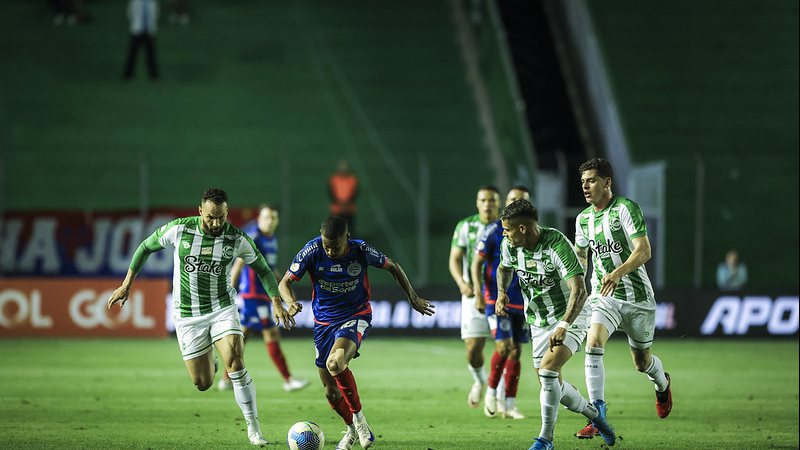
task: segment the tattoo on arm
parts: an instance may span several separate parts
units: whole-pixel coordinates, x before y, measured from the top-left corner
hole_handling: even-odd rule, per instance
[[[497,280],[498,292],[506,292],[511,283],[514,271],[499,264],[496,274]]]
[[[567,281],[570,291],[569,303],[563,320],[572,323],[578,316],[583,308],[587,296],[583,274],[579,274],[574,276]]]

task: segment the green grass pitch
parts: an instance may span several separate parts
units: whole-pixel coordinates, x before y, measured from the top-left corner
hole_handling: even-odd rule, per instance
[[[147,449],[252,448],[245,436],[243,420],[230,391],[196,392],[185,371],[174,339],[138,340],[0,340],[2,379],[0,386],[0,449],[48,448]],[[798,342],[789,340],[658,340],[654,349],[672,374],[675,405],[670,417],[663,420],[656,417],[651,383],[633,368],[624,339],[612,339],[606,353],[608,420],[617,428],[619,449],[657,449],[798,448]],[[392,339],[373,336],[365,341],[361,355],[351,365],[359,385],[364,410],[377,437],[375,449],[527,449],[539,431],[538,388],[529,357],[525,357],[518,399],[519,409],[529,417],[524,420],[489,419],[466,404],[466,394],[471,382],[463,355],[463,344],[457,339]],[[327,438],[326,448],[334,448],[344,426],[325,401],[313,364],[313,348],[310,338],[284,338],[283,346],[293,374],[314,380],[312,386],[300,392],[283,393],[280,378],[259,341],[250,342],[246,350],[246,363],[257,385],[262,427],[273,448],[285,448],[285,433],[296,420],[313,420],[321,426]],[[581,441],[571,435],[586,423],[581,417],[561,408],[555,438],[557,449],[591,449],[605,447],[600,439]],[[565,365],[564,377],[584,391],[581,353]]]

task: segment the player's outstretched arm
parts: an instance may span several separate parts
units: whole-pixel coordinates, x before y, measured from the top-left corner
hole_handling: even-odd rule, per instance
[[[294,314],[299,311],[296,305],[292,306],[292,301],[287,301],[288,311],[284,306],[277,280],[273,272],[263,257],[259,254],[256,260],[251,263],[249,267],[253,268],[271,300],[273,308],[273,312],[277,324],[283,323],[284,328],[288,330],[295,326]]]
[[[486,301],[481,288],[481,271],[486,260],[485,256],[481,252],[476,252],[470,268],[471,274],[471,278],[474,282],[473,284],[475,296],[475,306],[481,313],[485,312]]]
[[[231,270],[231,285],[238,290],[238,284],[241,273],[245,264],[241,258],[236,258],[233,266]]]
[[[419,297],[415,291],[403,269],[399,264],[388,258],[387,259],[387,263],[385,267],[392,275],[398,284],[406,294],[407,298],[413,309],[424,315],[433,315],[435,312],[435,306],[426,299]]]
[[[155,232],[140,244],[133,256],[126,276],[121,286],[114,291],[107,302],[107,308],[111,308],[115,303],[119,303],[121,308],[124,305],[128,298],[132,286],[136,276],[143,266],[150,254],[162,249],[162,247]]]

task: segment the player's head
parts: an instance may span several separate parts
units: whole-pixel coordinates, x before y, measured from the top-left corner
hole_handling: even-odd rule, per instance
[[[279,212],[276,206],[269,204],[263,204],[259,206],[259,215],[257,221],[258,228],[261,232],[267,235],[272,235],[276,229],[279,223]]]
[[[504,235],[513,247],[519,247],[524,245],[532,230],[535,230],[538,222],[538,211],[528,200],[520,199],[511,203],[505,207],[500,215]]]
[[[350,235],[346,219],[340,216],[330,215],[322,223],[320,232],[322,241],[323,249],[329,258],[338,258],[344,256],[348,249],[348,240]]]
[[[484,185],[479,188],[476,200],[476,206],[482,221],[487,222],[496,220],[499,208],[500,196],[499,190],[494,185]]]
[[[601,205],[608,201],[612,196],[613,171],[610,163],[604,159],[598,158],[594,158],[585,162],[579,167],[579,171],[581,178],[581,185],[583,193],[587,203],[594,205]]]
[[[530,200],[530,192],[526,186],[522,185],[516,185],[511,188],[507,194],[505,201],[506,206],[519,199]]]
[[[222,189],[210,188],[203,193],[199,209],[203,231],[213,236],[219,236],[222,232],[228,216],[227,194]]]

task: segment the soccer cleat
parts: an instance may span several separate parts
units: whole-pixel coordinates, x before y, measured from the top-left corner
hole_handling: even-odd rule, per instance
[[[309,385],[309,381],[304,379],[290,377],[288,381],[283,384],[283,391],[290,392],[302,389]]]
[[[342,432],[344,436],[342,438],[337,445],[335,450],[351,450],[357,437],[354,428],[348,427],[346,431]]]
[[[601,437],[606,443],[609,446],[614,446],[616,439],[616,435],[614,430],[612,426],[606,421],[605,416],[605,410],[601,416],[600,413],[596,418],[592,420],[592,424],[596,427]],[[595,404],[597,405],[601,401],[596,401]],[[603,401],[603,408],[605,409],[605,405]]]
[[[260,432],[255,432],[248,435],[251,444],[259,446],[264,446],[269,444],[269,442],[262,436]]]
[[[519,412],[517,408],[515,407],[504,411],[502,415],[503,418],[512,419],[524,419],[527,417],[520,412]]]
[[[492,392],[487,392],[484,398],[484,412],[486,416],[491,418],[496,416],[498,403],[494,393]]]
[[[528,450],[554,450],[554,444],[550,441],[542,437],[537,437],[532,446]]]
[[[223,377],[218,381],[217,388],[220,391],[232,390],[233,388],[231,380],[228,378]]]
[[[468,397],[468,402],[469,406],[475,408],[479,406],[481,398],[484,394],[485,385],[481,383],[476,381],[472,386],[469,392]]]
[[[671,381],[669,373],[665,373],[665,376],[668,382],[667,388],[664,392],[660,392],[656,391],[656,405],[657,413],[660,418],[666,418],[670,414],[672,407]]]
[[[575,436],[581,439],[591,439],[599,435],[599,431],[597,429],[591,421],[589,421],[586,426],[577,432],[576,432]]]
[[[364,449],[371,447],[374,443],[375,438],[367,422],[365,417],[362,415],[360,419],[354,417],[354,421],[356,432],[358,436],[361,447]]]

